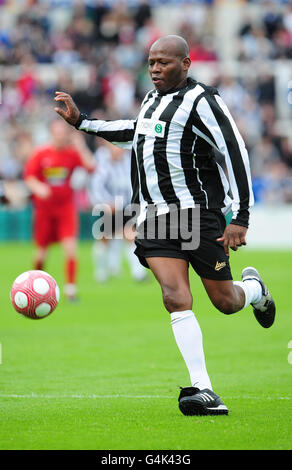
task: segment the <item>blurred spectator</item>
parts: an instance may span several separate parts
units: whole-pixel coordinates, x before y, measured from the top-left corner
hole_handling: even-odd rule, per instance
[[[276,4],[271,1],[266,1],[265,4],[264,8],[266,12],[263,17],[263,22],[265,29],[266,36],[270,39],[273,39],[275,34],[282,28],[283,20],[282,15],[277,9]]]
[[[38,86],[38,81],[35,74],[34,67],[35,61],[32,55],[28,54],[22,58],[21,65],[22,65],[20,74],[16,83],[19,91],[20,99],[20,105],[25,107],[27,103],[31,100],[36,93]]]
[[[258,178],[261,174],[265,173],[269,165],[280,161],[280,154],[271,137],[265,134],[250,151],[250,162],[253,176]]]
[[[292,139],[287,137],[282,137],[279,142],[280,150],[281,157],[284,163],[291,169],[292,169]]]
[[[254,178],[253,185],[256,202],[278,205],[289,203],[292,204],[292,177],[291,173],[287,173],[286,165],[280,161],[269,162],[265,173],[258,177]]]
[[[245,103],[248,97],[247,90],[233,77],[227,75],[221,76],[220,84],[218,88],[223,99],[226,103],[228,107],[236,116],[240,116],[245,110]]]
[[[274,104],[275,102],[275,81],[273,76],[265,74],[259,77],[258,83],[256,87],[256,97],[259,104],[270,103]]]
[[[148,20],[151,19],[152,15],[151,8],[149,0],[139,0],[138,5],[134,14],[135,26],[137,30],[138,30],[143,27]]]
[[[275,50],[275,46],[273,42],[266,36],[264,30],[260,27],[258,27],[251,25],[249,29],[242,35],[238,58],[240,60],[263,60],[270,59],[276,54]]]
[[[263,2],[263,7],[261,12],[261,16],[253,19],[249,18],[246,22],[241,25],[239,32],[240,43],[239,47],[240,51],[238,57],[239,60],[259,60],[292,58],[292,42],[291,19],[291,13],[292,9],[290,0],[285,8],[280,6],[279,2],[271,1],[267,1]]]

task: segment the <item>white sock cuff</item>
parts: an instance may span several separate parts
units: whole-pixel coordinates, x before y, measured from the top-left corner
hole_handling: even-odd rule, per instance
[[[172,312],[170,315],[172,325],[173,324],[178,321],[185,319],[194,315],[193,311],[191,310],[186,310],[184,311]]]
[[[241,308],[246,308],[249,304],[249,300],[246,290],[244,286],[244,283],[241,281],[233,281],[233,285],[239,286],[244,292],[245,298],[245,302],[243,307]]]
[[[245,296],[245,303],[243,308],[245,308],[252,303],[254,304],[260,300],[262,296],[262,289],[260,284],[257,280],[253,279],[252,280],[238,281],[234,281],[233,284],[238,286],[242,288],[244,292]]]

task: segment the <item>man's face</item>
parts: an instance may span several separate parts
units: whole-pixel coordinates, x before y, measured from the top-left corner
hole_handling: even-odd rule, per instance
[[[189,59],[179,57],[166,46],[155,46],[151,48],[148,59],[148,66],[150,75],[153,83],[156,89],[161,92],[166,92],[173,88],[179,87],[185,80],[189,66]]]

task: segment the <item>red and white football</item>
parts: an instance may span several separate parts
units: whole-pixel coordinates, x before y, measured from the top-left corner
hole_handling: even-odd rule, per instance
[[[38,270],[30,270],[21,274],[15,279],[10,292],[10,297],[12,304],[16,311],[23,315],[32,319],[39,319],[44,318],[54,311],[58,304],[60,296],[60,290],[54,278],[46,272]]]

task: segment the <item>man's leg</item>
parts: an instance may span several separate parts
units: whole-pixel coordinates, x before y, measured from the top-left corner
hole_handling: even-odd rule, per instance
[[[192,386],[195,386],[200,389],[212,388],[205,364],[205,360],[203,348],[202,333],[198,322],[192,311],[192,305],[193,301],[189,283],[188,268],[188,262],[182,259],[156,257],[147,258],[147,262],[151,270],[161,286],[163,299],[164,304],[171,316],[171,323],[175,339],[189,371]]]
[[[50,216],[50,212],[39,209],[34,209],[33,230],[33,237],[35,245],[35,252],[34,256],[33,265],[35,270],[43,270],[44,266],[47,256],[47,249],[50,244],[52,240],[53,230],[53,225]]]
[[[242,275],[242,281],[232,281],[230,280],[224,281],[201,278],[207,293],[214,306],[220,311],[226,314],[232,314],[252,304],[254,313],[258,321],[263,327],[268,328],[273,324],[275,316],[275,304],[267,288],[263,282],[259,274],[255,268],[250,267],[243,270]]]
[[[34,263],[33,263],[35,271],[36,270],[43,270],[45,261],[47,256],[47,247],[37,246],[35,252],[34,259]]]
[[[179,397],[179,407],[182,413],[186,415],[199,415],[228,414],[228,410],[218,395],[213,392],[211,384],[206,368],[203,348],[202,333],[198,322],[192,310],[192,295],[190,289],[188,271],[188,262],[182,259],[150,257],[146,259],[149,266],[161,286],[164,304],[171,316],[171,323],[175,339],[188,369],[192,386],[188,387],[182,388]]]
[[[76,239],[72,237],[61,239],[61,243],[64,251],[65,257],[65,294],[69,300],[76,300],[77,290],[76,284],[77,270],[78,265],[77,260],[77,243]]]
[[[117,277],[121,274],[122,268],[123,243],[123,240],[118,238],[113,237],[112,239],[108,239],[108,252],[107,257],[108,267],[108,271],[110,276]]]
[[[93,262],[94,270],[94,277],[97,282],[103,283],[107,281],[109,276],[108,267],[108,240],[104,238],[100,240],[95,240],[93,244],[92,251]]]
[[[79,220],[78,219],[78,214],[72,202],[59,206],[55,214],[56,234],[56,240],[60,241],[65,255],[65,282],[64,293],[68,300],[73,301],[77,300],[77,287],[76,287],[78,263],[77,256],[77,244]]]
[[[214,306],[221,312],[227,314],[235,313],[244,308],[246,301],[245,293],[242,287],[238,285],[234,284],[233,280],[214,280],[203,278],[201,278],[207,293]],[[252,293],[254,297],[255,296],[261,296],[261,291],[260,284],[256,281],[253,291],[250,296],[252,299]]]
[[[246,268],[242,271],[242,281],[233,281],[230,268],[229,259],[225,252],[223,244],[217,241],[222,235],[226,226],[225,220],[222,214],[209,211],[201,210],[200,226],[201,230],[200,244],[198,249],[189,253],[191,264],[200,276],[209,297],[216,308],[220,311],[226,314],[232,314],[250,305],[252,305],[257,321],[265,328],[270,327],[273,323],[275,315],[275,304],[267,288],[256,269],[252,267]]]

